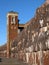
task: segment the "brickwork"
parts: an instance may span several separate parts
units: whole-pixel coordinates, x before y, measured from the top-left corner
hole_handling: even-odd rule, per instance
[[[10,54],[11,45],[14,40],[18,34],[18,14],[13,12],[10,12],[10,14],[9,12],[7,16],[8,20],[8,25],[7,23],[8,28],[7,33],[8,31],[7,38],[7,55],[9,58]]]

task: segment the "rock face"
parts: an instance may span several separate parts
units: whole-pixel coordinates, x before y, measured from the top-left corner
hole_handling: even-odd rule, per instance
[[[19,36],[18,34],[17,40],[16,38],[12,45],[12,49],[14,46],[15,52],[12,54],[16,53],[14,54],[18,53],[19,57],[18,55],[19,60],[23,60],[27,62],[28,63],[36,65],[49,65],[49,4],[43,4],[42,6],[37,9],[35,17],[30,20],[28,26],[26,23],[26,27],[20,34]],[[47,1],[48,1],[49,0],[47,0]],[[12,50],[11,49],[11,51],[12,51]]]
[[[49,65],[49,6],[48,2],[47,4],[48,0],[46,0],[46,3],[44,4],[36,10],[36,14],[34,18],[33,18],[27,23],[26,24],[25,28],[18,36],[14,41],[11,46],[11,50],[10,51],[11,57],[15,57],[19,60],[24,61],[31,64],[36,65]]]
[[[49,4],[49,0],[46,0],[46,3]]]

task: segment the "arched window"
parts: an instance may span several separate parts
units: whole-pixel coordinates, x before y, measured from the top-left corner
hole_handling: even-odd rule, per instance
[[[12,16],[11,20],[11,24],[15,24],[15,16]]]

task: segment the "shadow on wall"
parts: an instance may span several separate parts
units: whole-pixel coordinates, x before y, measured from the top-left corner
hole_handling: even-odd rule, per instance
[[[2,62],[2,58],[0,58],[0,62]]]

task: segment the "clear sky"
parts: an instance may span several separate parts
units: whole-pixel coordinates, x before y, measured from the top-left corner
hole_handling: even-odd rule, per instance
[[[20,21],[20,23],[24,23],[23,24],[27,22],[33,17],[34,17],[35,13],[37,8],[41,6],[44,2],[46,0],[0,0],[0,45],[2,45],[6,43],[7,41],[7,13],[10,11],[14,11],[19,13],[18,17]]]

